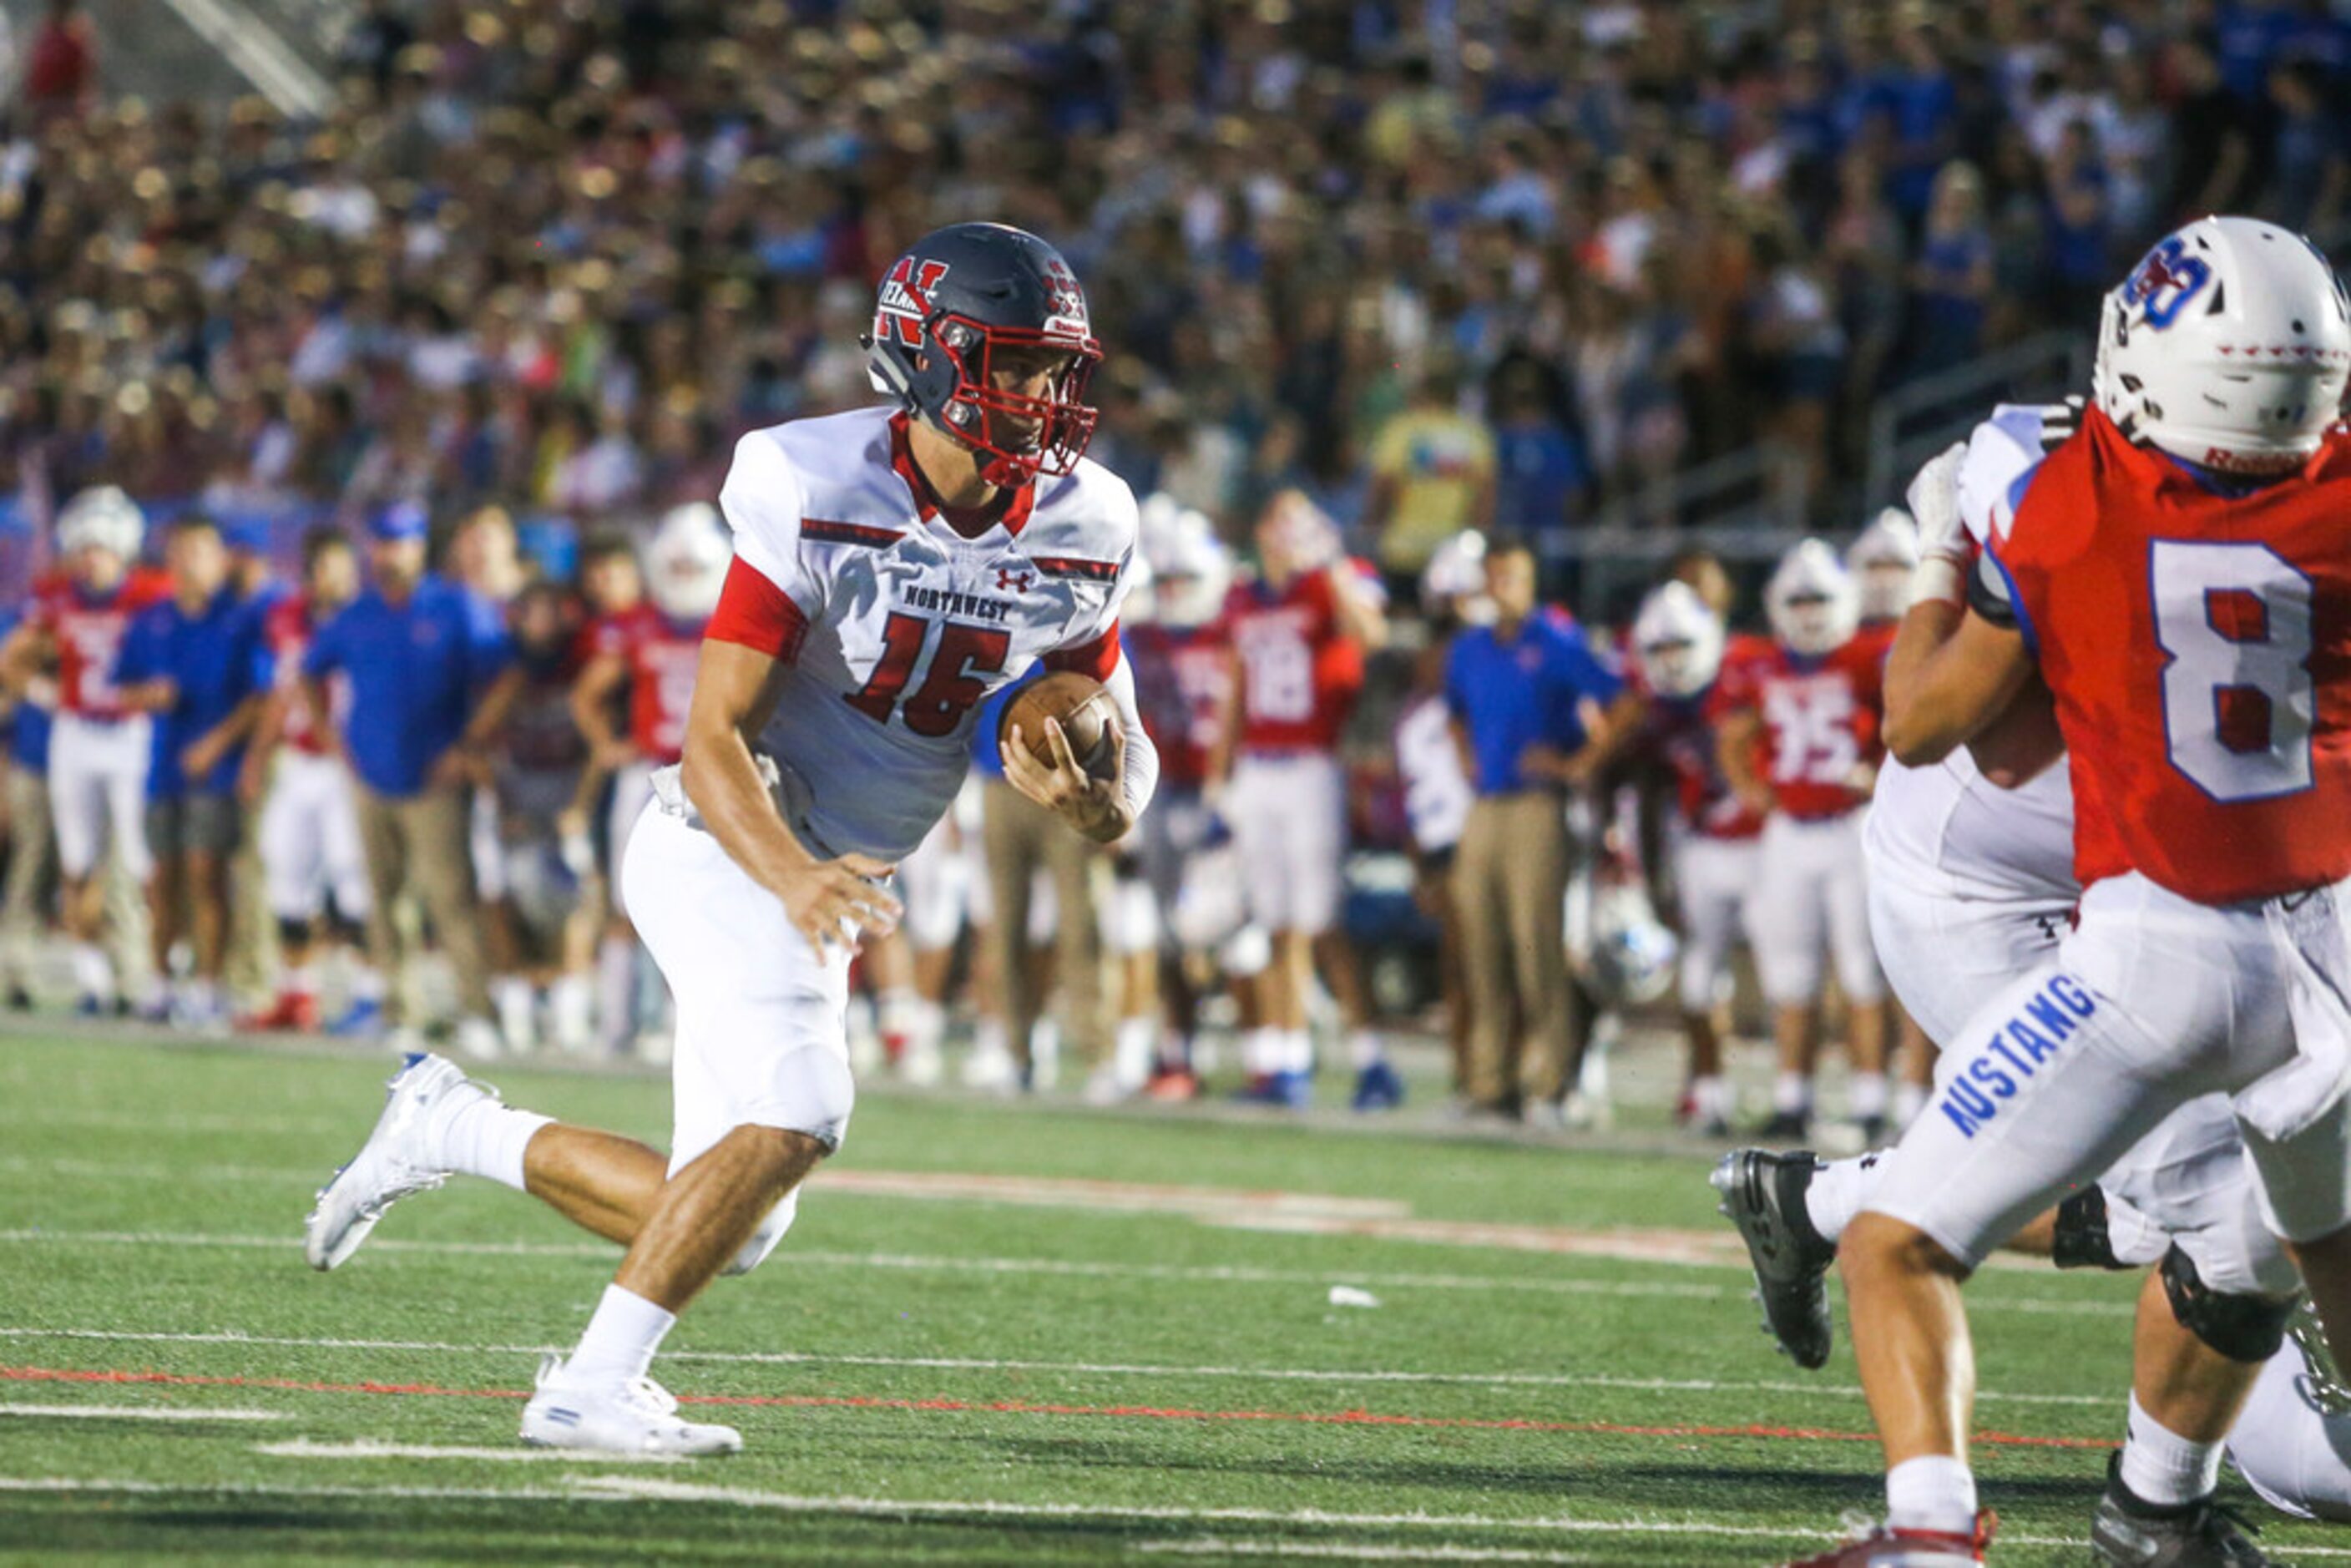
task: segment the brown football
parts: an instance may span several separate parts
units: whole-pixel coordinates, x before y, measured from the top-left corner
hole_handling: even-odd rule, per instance
[[[1098,778],[1108,778],[1113,765],[1113,734],[1117,722],[1114,706],[1106,688],[1090,676],[1071,670],[1050,673],[1020,689],[999,714],[998,741],[1009,746],[1014,727],[1020,729],[1022,740],[1036,758],[1050,767],[1055,759],[1044,720],[1058,719],[1079,765]]]

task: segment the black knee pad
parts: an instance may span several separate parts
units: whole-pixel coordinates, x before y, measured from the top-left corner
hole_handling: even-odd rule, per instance
[[[2082,1188],[2065,1199],[2056,1209],[2052,1243],[2052,1262],[2059,1269],[2092,1268],[2118,1270],[2128,1267],[2113,1253],[2105,1198],[2102,1189],[2094,1185]]]
[[[2264,1363],[2278,1353],[2298,1299],[2227,1294],[2211,1291],[2201,1280],[2191,1259],[2175,1243],[2161,1260],[2160,1270],[2169,1304],[2177,1321],[2215,1352],[2233,1361],[2252,1364]]]

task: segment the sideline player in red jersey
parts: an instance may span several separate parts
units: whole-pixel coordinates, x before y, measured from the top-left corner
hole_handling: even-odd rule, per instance
[[[1971,739],[2038,670],[2052,692],[2074,781],[2080,922],[2050,961],[1993,995],[1947,1049],[1935,1100],[1889,1157],[1882,1184],[1840,1246],[1859,1364],[1888,1461],[1886,1527],[1818,1562],[1924,1568],[1980,1561],[1988,1535],[1965,1457],[1973,1363],[1958,1287],[1985,1254],[2068,1187],[2094,1176],[2189,1097],[2215,1090],[2232,1094],[2270,1228],[2287,1242],[2338,1357],[2351,1343],[2351,942],[2340,904],[2351,863],[2351,439],[2337,420],[2351,359],[2351,305],[2327,260],[2298,235],[2251,219],[2195,222],[2158,243],[2104,304],[2093,406],[2079,429],[2000,497],[1979,568],[1925,576],[1888,668],[1888,742],[1905,763],[1928,764]]]
[[[803,1178],[844,1139],[855,1097],[845,1029],[852,956],[862,932],[892,927],[901,910],[885,880],[947,809],[967,776],[979,704],[1041,664],[1102,681],[1118,714],[1106,768],[1081,767],[1059,724],[1046,721],[1047,762],[1017,726],[999,747],[1008,780],[1071,831],[1102,844],[1128,833],[1149,800],[1157,768],[1116,632],[1134,549],[1135,503],[1123,481],[1082,455],[1097,415],[1083,397],[1099,354],[1082,291],[1064,258],[1038,236],[1002,225],[970,222],[924,235],[880,283],[867,365],[888,403],[754,430],[740,440],[719,502],[736,553],[702,644],[680,767],[658,770],[622,872],[630,910],[679,1002],[672,1150],[509,1108],[442,1057],[413,1056],[396,1077],[376,1132],[323,1191],[308,1225],[306,1256],[322,1270],[346,1263],[392,1203],[463,1172],[526,1191],[628,1250],[572,1354],[545,1363],[520,1433],[533,1446],[684,1457],[739,1449],[735,1429],[684,1418],[648,1372],[675,1318],[718,1276],[757,1268],[789,1229]]]
[[[706,503],[687,503],[665,513],[647,546],[642,579],[644,599],[631,591],[641,581],[635,559],[623,554],[607,573],[605,612],[589,631],[589,658],[572,692],[572,717],[590,746],[590,774],[582,785],[582,800],[591,799],[608,776],[613,787],[609,812],[606,896],[611,918],[599,952],[599,1030],[604,1050],[616,1053],[635,1040],[636,942],[626,914],[617,873],[632,827],[651,795],[653,772],[680,760],[702,634],[717,604],[732,558],[732,547],[718,511]],[[625,728],[613,722],[625,697]]]
[[[1708,701],[1722,772],[1743,804],[1764,819],[1758,867],[1755,955],[1761,986],[1772,1008],[1779,1058],[1772,1115],[1761,1135],[1801,1140],[1811,1123],[1820,1035],[1824,950],[1833,956],[1844,999],[1853,1071],[1847,1111],[1871,1142],[1882,1134],[1886,1113],[1885,987],[1869,936],[1860,830],[1878,761],[1884,637],[1860,632],[1858,595],[1853,577],[1825,543],[1808,538],[1783,557],[1766,588],[1766,606],[1776,641],[1766,658],[1728,669]]]
[[[134,617],[172,595],[169,575],[137,564],[145,537],[145,516],[121,490],[110,486],[82,491],[57,515],[57,538],[65,570],[36,585],[31,611],[0,652],[0,677],[16,693],[53,673],[57,697],[49,762],[50,789],[66,922],[75,944],[73,965],[81,1011],[93,1014],[117,1000],[114,969],[98,942],[103,917],[103,861],[110,843],[132,879],[144,885],[152,870],[143,822],[151,752],[151,720],[127,708],[114,679],[126,634]]]
[[[1186,1100],[1198,1092],[1192,1058],[1196,994],[1184,961],[1177,910],[1187,875],[1213,840],[1227,832],[1206,800],[1208,770],[1234,679],[1229,650],[1217,622],[1231,585],[1231,560],[1207,517],[1154,496],[1142,503],[1142,544],[1152,571],[1152,615],[1124,626],[1126,653],[1134,669],[1139,711],[1161,758],[1160,786],[1138,834],[1143,882],[1150,897],[1154,936],[1150,950],[1133,954],[1119,1054],[1123,1059],[1138,1044],[1144,1052],[1154,1098]],[[1128,1030],[1157,1024],[1145,1001],[1164,1003],[1165,1031],[1153,1040],[1130,1040]]]
[[[1677,579],[1661,584],[1646,598],[1632,628],[1633,667],[1645,710],[1641,746],[1672,788],[1674,810],[1663,824],[1666,852],[1653,873],[1653,885],[1667,884],[1679,939],[1678,997],[1688,1049],[1688,1101],[1691,1124],[1710,1137],[1727,1135],[1732,1104],[1722,1073],[1720,1037],[1715,1021],[1735,939],[1757,946],[1752,921],[1764,817],[1731,789],[1720,765],[1714,728],[1708,716],[1708,698],[1725,670],[1740,671],[1769,659],[1771,644],[1750,636],[1728,637],[1722,621],[1690,585]],[[1734,672],[1733,683],[1750,678]]]
[[[359,956],[371,895],[348,767],[336,751],[332,730],[319,726],[299,690],[303,658],[317,630],[359,594],[360,577],[356,551],[346,535],[324,524],[305,534],[301,591],[279,598],[267,611],[262,633],[274,678],[238,789],[248,806],[260,805],[256,837],[269,908],[278,925],[282,972],[278,995],[271,1009],[245,1022],[249,1028],[309,1030],[319,1027],[317,946],[322,915],[352,965],[349,1011],[335,1024],[338,1033],[371,1029],[381,1015],[382,978]],[[348,691],[338,677],[330,697],[339,714],[348,705]]]
[[[1233,693],[1211,766],[1241,861],[1249,917],[1271,936],[1274,956],[1261,981],[1261,1023],[1243,1041],[1254,1096],[1298,1109],[1306,1105],[1313,1058],[1306,1007],[1318,960],[1348,1028],[1361,1109],[1393,1103],[1400,1090],[1370,1029],[1352,951],[1339,925],[1347,835],[1347,782],[1338,753],[1341,734],[1364,685],[1365,655],[1384,644],[1387,628],[1379,589],[1343,551],[1333,525],[1303,494],[1287,490],[1271,499],[1257,524],[1259,574],[1232,588],[1220,626],[1233,656]]]

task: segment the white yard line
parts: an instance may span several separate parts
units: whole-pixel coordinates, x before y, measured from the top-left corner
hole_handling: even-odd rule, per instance
[[[1138,1264],[1105,1261],[977,1256],[965,1257],[795,1249],[788,1254],[794,1267],[831,1266],[1017,1276],[1135,1279],[1186,1282],[1326,1287],[1337,1282],[1400,1290],[1526,1292],[1565,1295],[1715,1301],[1745,1300],[1750,1292],[1742,1285],[1483,1276],[1468,1274],[1344,1270],[1287,1270],[1242,1266]],[[0,1244],[113,1245],[291,1249],[300,1246],[299,1237],[210,1233],[16,1228],[0,1230]],[[371,1250],[493,1257],[618,1257],[618,1247],[604,1243],[461,1242],[371,1239]],[[1970,1297],[1974,1312],[2126,1318],[2134,1312],[2131,1301],[2004,1297],[1980,1290]]]
[[[1458,1385],[1491,1387],[1589,1388],[1661,1393],[1784,1394],[1861,1397],[1859,1386],[1824,1382],[1685,1380],[1548,1373],[1459,1373],[1052,1361],[999,1358],[922,1357],[794,1353],[664,1351],[664,1361],[719,1364],[839,1366],[990,1373],[1044,1373],[1068,1375],[1314,1383]],[[565,1349],[557,1345],[64,1328],[0,1325],[0,1340],[61,1340],[415,1353],[535,1355]],[[2122,1396],[1979,1391],[1978,1400],[2031,1405],[2115,1407]]]
[[[247,1408],[151,1406],[51,1405],[0,1403],[0,1417],[124,1419],[172,1422],[228,1421],[242,1422],[267,1422],[289,1418],[288,1412]]]
[[[559,1449],[520,1446],[480,1447],[393,1444],[360,1440],[345,1443],[322,1443],[300,1439],[255,1445],[254,1452],[274,1458],[334,1460],[415,1459],[459,1459],[487,1462],[584,1462],[580,1453]],[[679,1456],[599,1454],[588,1457],[590,1463],[612,1462],[666,1464],[679,1462]]]
[[[1717,1523],[1701,1520],[1591,1520],[1562,1516],[1513,1517],[1421,1512],[1380,1514],[1252,1508],[1184,1508],[1165,1506],[798,1495],[664,1479],[648,1476],[578,1474],[548,1487],[354,1486],[236,1483],[213,1486],[166,1483],[127,1478],[0,1477],[0,1494],[189,1496],[276,1499],[416,1500],[638,1503],[648,1500],[707,1503],[771,1511],[889,1519],[963,1518],[994,1521],[1081,1521],[1210,1525],[1240,1523],[1315,1528],[1397,1529],[1567,1535],[1646,1535],[1824,1541],[1841,1538],[1832,1530]],[[2003,1535],[2009,1544],[2081,1548],[2082,1538]],[[2351,1547],[2296,1546],[2290,1551],[2297,1558],[2351,1559]],[[582,1456],[572,1457],[583,1465],[598,1462]]]

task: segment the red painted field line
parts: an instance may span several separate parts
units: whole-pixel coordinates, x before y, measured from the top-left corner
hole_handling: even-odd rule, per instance
[[[874,1396],[682,1395],[681,1404],[786,1408],[837,1408],[1122,1417],[1207,1422],[1259,1422],[1671,1437],[1740,1437],[1812,1441],[1875,1442],[1872,1433],[1776,1426],[1656,1426],[1508,1418],[1438,1417],[1356,1410],[1333,1412],[1250,1410],[1227,1411],[1141,1406],[1082,1406],[1010,1401],[893,1398]],[[448,1388],[428,1384],[339,1383],[170,1374],[152,1371],[0,1367],[0,1381],[121,1384],[230,1387],[310,1393],[421,1396],[516,1399],[529,1397],[524,1390]],[[1992,1446],[2057,1448],[2111,1448],[2110,1440],[1989,1432],[1976,1433],[1975,1441]]]

